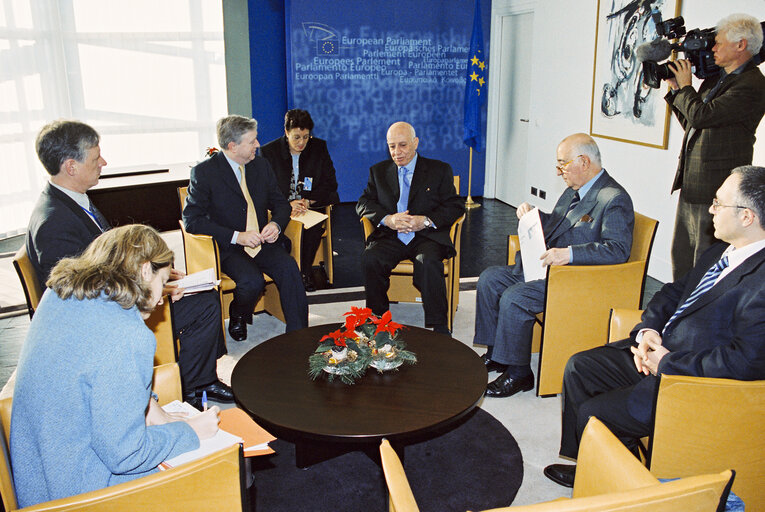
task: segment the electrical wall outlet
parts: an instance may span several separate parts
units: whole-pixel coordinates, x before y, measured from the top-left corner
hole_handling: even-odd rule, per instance
[[[537,196],[538,192],[537,188],[532,186],[530,190],[532,195]]]
[[[545,199],[546,197],[546,191],[540,189],[539,192],[539,196],[541,199]]]

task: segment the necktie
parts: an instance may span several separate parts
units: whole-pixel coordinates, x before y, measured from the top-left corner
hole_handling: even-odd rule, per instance
[[[101,231],[103,232],[110,229],[110,225],[106,219],[100,211],[94,206],[92,202],[89,202],[89,207],[88,212],[91,216]]]
[[[241,189],[247,204],[247,210],[246,231],[252,231],[250,230],[260,231],[256,213],[255,210],[254,205],[247,186],[245,177],[244,166],[240,165],[239,170],[241,178],[240,183]],[[259,246],[253,248],[249,247],[244,248],[246,253],[252,257],[254,257],[260,251],[261,247]]]
[[[580,201],[580,197],[577,190],[575,193],[570,204],[568,208],[567,213],[572,211],[579,203]]]
[[[412,174],[407,168],[401,167],[398,171],[398,176],[400,192],[400,196],[397,205],[397,212],[403,212],[407,210]],[[408,245],[413,239],[416,233],[403,233],[399,232],[398,237],[403,243]]]
[[[713,287],[717,279],[722,272],[729,264],[727,255],[722,258],[706,272],[695,289],[681,306],[677,310],[668,321],[662,331],[662,335],[666,332],[668,328],[679,315],[690,306],[702,295]]]

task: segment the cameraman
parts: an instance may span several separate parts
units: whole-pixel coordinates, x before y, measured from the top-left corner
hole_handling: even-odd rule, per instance
[[[714,240],[712,220],[708,210],[717,190],[734,167],[751,164],[756,130],[765,111],[765,79],[752,58],[759,53],[763,40],[763,31],[757,18],[743,14],[733,14],[718,22],[713,50],[715,64],[721,68],[721,75],[705,79],[697,92],[692,86],[692,72],[690,60],[679,60],[669,65],[675,77],[667,80],[671,88],[665,98],[685,131],[672,191],[680,190],[671,254],[674,280],[679,279],[693,267],[698,258]]]

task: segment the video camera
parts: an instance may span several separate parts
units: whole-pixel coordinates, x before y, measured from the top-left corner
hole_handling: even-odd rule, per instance
[[[662,21],[661,11],[653,10],[652,14],[657,34],[664,39],[659,39],[643,45],[637,49],[638,59],[643,61],[643,72],[644,82],[648,87],[659,88],[661,80],[673,78],[674,75],[666,62],[659,65],[658,61],[667,59],[671,54],[672,50],[681,51],[691,63],[695,74],[700,80],[719,74],[720,69],[715,63],[712,48],[715,44],[715,38],[716,32],[714,28],[686,30],[682,16]],[[686,36],[677,43],[670,43],[668,39],[677,39]]]

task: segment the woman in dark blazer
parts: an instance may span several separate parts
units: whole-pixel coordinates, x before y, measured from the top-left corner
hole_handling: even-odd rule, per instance
[[[278,185],[284,195],[290,202],[292,209],[292,216],[298,216],[309,208],[322,208],[339,202],[335,171],[325,140],[312,137],[314,122],[306,110],[292,109],[285,114],[285,135],[261,147],[261,154],[270,164],[276,177]],[[305,286],[308,291],[314,290],[312,265],[324,231],[324,222],[304,231],[301,250],[301,267]]]

